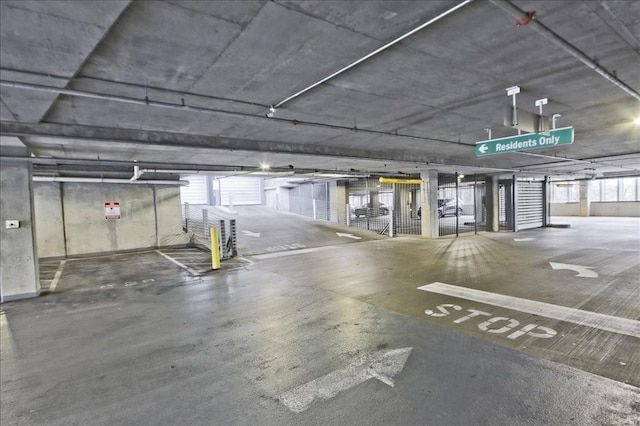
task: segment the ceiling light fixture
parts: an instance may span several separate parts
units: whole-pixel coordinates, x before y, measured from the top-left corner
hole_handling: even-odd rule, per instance
[[[634,122],[636,125],[640,125],[640,115],[638,118],[637,116],[634,120]]]
[[[273,106],[271,106],[269,107],[269,111],[266,115],[267,118],[273,118],[275,116],[276,110]]]

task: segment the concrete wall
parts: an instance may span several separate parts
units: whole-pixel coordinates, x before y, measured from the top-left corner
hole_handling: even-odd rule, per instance
[[[37,229],[42,230],[43,236],[38,239],[38,257],[62,256],[67,255],[78,255],[157,247],[161,246],[185,244],[188,240],[182,229],[182,220],[179,187],[155,187],[148,185],[126,185],[79,183],[67,183],[55,184],[36,182],[34,186],[35,202],[37,209],[36,221]],[[121,208],[121,219],[113,220],[106,220],[104,202],[119,201]],[[59,206],[61,214],[48,214]],[[60,245],[60,241],[66,242],[66,248]],[[66,237],[60,240],[62,234]]]
[[[592,202],[590,206],[590,216],[610,216],[633,217],[640,217],[640,202]]]
[[[590,202],[590,207],[589,216],[601,216],[624,217],[640,217],[640,202]],[[571,203],[551,203],[551,216],[581,216],[580,203],[578,202],[573,202]]]
[[[34,217],[30,165],[26,164],[3,164],[0,168],[0,299],[4,302],[21,298],[37,296],[39,292],[38,260],[35,254],[35,227],[33,221]],[[19,220],[19,228],[6,229],[5,220]]]
[[[61,184],[56,183],[37,182],[33,184],[34,196],[34,208],[36,220],[37,232],[37,249],[38,257],[42,258],[51,257],[62,257],[66,256],[66,249],[63,220],[63,213],[61,191]]]
[[[182,228],[182,208],[180,198],[180,191],[178,187],[170,186],[155,186],[156,207],[157,219],[157,240],[156,245],[159,247],[185,244],[188,242],[187,237]]]
[[[580,202],[573,202],[571,203],[551,203],[550,213],[552,217],[555,216],[580,216]]]

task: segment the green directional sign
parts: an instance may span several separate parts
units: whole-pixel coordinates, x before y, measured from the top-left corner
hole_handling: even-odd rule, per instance
[[[551,148],[563,145],[573,144],[574,140],[574,131],[572,126],[563,128],[551,130],[549,135],[533,133],[483,141],[477,142],[475,146],[475,151],[476,157],[512,152],[546,148]]]

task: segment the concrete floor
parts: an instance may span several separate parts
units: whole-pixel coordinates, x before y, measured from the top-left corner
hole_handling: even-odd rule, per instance
[[[39,298],[2,304],[0,423],[4,425],[132,424],[239,425],[640,425],[640,218],[554,218],[554,222],[572,223],[569,229],[547,228],[516,233],[486,233],[434,240],[402,237],[391,239],[286,214],[254,208],[239,212],[240,258],[224,264],[221,271],[206,273],[190,267],[202,263],[203,253],[191,251],[153,251],[54,262],[42,270],[51,290]],[[336,236],[336,232],[350,233],[363,239]],[[587,269],[553,269],[559,268],[577,264]],[[261,237],[240,233],[245,229]]]

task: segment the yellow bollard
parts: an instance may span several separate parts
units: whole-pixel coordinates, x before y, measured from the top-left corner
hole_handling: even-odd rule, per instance
[[[212,265],[212,269],[216,270],[220,268],[220,258],[219,237],[219,233],[218,228],[212,227],[210,230],[211,249]]]

